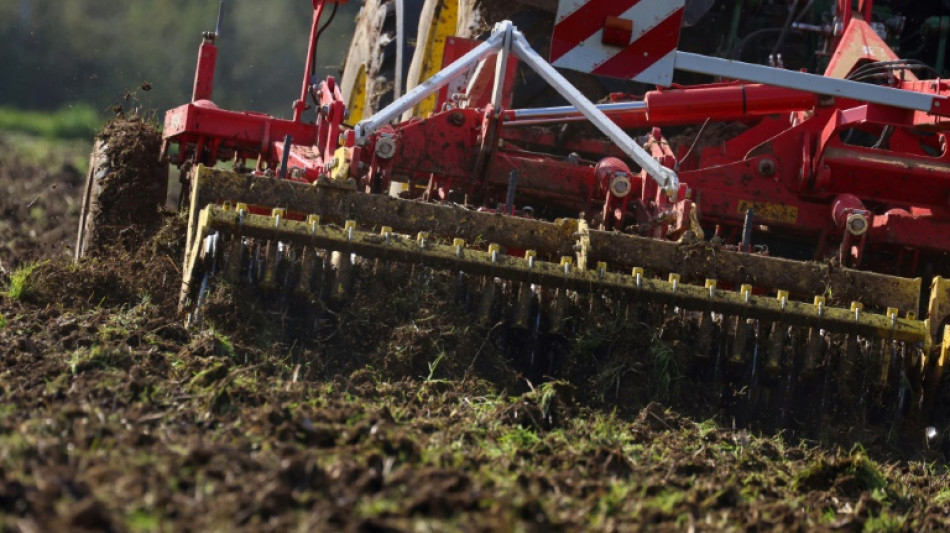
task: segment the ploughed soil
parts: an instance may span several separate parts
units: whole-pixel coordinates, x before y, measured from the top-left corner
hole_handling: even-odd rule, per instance
[[[0,187],[5,193],[0,248],[4,267],[0,305],[0,529],[7,531],[314,531],[849,530],[944,530],[950,527],[950,475],[943,453],[855,431],[850,438],[812,437],[805,431],[742,429],[694,390],[702,380],[679,369],[677,339],[656,325],[620,330],[593,319],[574,324],[571,339],[537,339],[479,319],[457,302],[452,276],[389,265],[361,269],[348,301],[310,313],[306,329],[282,306],[261,302],[240,287],[215,286],[202,326],[186,330],[177,311],[184,222],[169,212],[159,233],[137,245],[76,263],[69,261],[82,177],[74,170],[46,173],[24,167],[10,154],[0,160]],[[30,216],[35,205],[43,208],[45,217]]]

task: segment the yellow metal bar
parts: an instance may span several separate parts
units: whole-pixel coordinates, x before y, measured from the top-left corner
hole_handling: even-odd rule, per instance
[[[470,242],[497,242],[508,248],[536,250],[538,260],[557,261],[560,256],[574,255],[579,223],[574,218],[551,222],[518,217],[505,217],[495,214],[451,207],[430,202],[413,201],[360,192],[343,182],[322,179],[313,185],[206,168],[199,165],[192,176],[191,212],[188,229],[188,247],[192,242],[199,210],[210,204],[243,202],[262,207],[283,207],[301,217],[311,213],[321,215],[321,222],[342,224],[347,219],[359,220],[366,226],[391,226],[395,232],[409,234],[427,230],[433,239],[463,238]],[[788,290],[791,300],[808,301],[816,294],[826,294],[829,304],[843,306],[858,299],[869,309],[898,308],[902,314],[920,311],[920,279],[899,277],[808,262],[731,251],[708,243],[685,245],[675,242],[591,229],[588,263],[606,262],[616,270],[629,272],[632,267],[643,267],[645,276],[665,277],[670,273],[681,274],[681,283],[702,284],[706,278],[716,278],[721,286],[753,285],[758,288]],[[939,301],[948,302],[950,298],[942,296]],[[933,330],[940,325],[931,320]]]
[[[737,292],[719,290],[711,293],[708,288],[681,282],[675,277],[670,281],[644,277],[642,269],[633,269],[633,275],[575,269],[571,257],[563,257],[560,264],[503,255],[497,247],[491,248],[491,253],[441,244],[433,241],[424,242],[395,235],[385,240],[375,233],[326,225],[313,227],[302,221],[282,219],[275,224],[273,217],[249,215],[241,217],[218,206],[208,206],[201,214],[200,235],[212,230],[332,250],[391,261],[414,263],[546,286],[584,292],[608,289],[621,292],[635,300],[670,302],[682,308],[708,310],[720,313],[748,317],[871,337],[920,343],[927,349],[931,342],[927,323],[890,314],[864,312],[857,315],[850,309],[824,305],[820,296],[814,305],[795,301],[781,301],[775,298],[753,294],[750,285]],[[191,269],[200,263],[192,261]]]

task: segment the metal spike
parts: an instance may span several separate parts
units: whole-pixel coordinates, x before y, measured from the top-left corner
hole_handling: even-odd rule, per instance
[[[787,326],[779,322],[776,322],[771,325],[768,337],[765,362],[762,367],[762,373],[764,377],[773,382],[778,381],[781,373],[782,357],[786,340],[787,330]]]
[[[488,253],[492,263],[497,263],[500,255],[501,249],[500,245],[496,243],[489,243],[487,254]]]
[[[747,340],[748,340],[749,328],[748,320],[743,317],[736,317],[733,333],[733,347],[731,356],[729,360],[730,365],[734,367],[742,366],[746,363]]]
[[[278,288],[277,279],[278,243],[275,241],[267,241],[264,247],[264,258],[262,266],[262,274],[259,286],[262,290],[269,291],[274,291]]]
[[[243,237],[239,236],[232,236],[226,250],[227,260],[225,268],[225,279],[232,283],[239,283],[241,279],[241,275],[246,259],[245,243]]]
[[[478,319],[480,323],[487,325],[494,322],[496,297],[499,289],[497,280],[491,277],[484,278],[478,310]]]
[[[518,283],[517,288],[518,292],[516,304],[514,308],[512,323],[515,328],[528,329],[533,323],[532,316],[532,312],[536,298],[534,289],[530,283]]]
[[[527,263],[528,268],[532,270],[535,266],[535,264],[537,257],[537,252],[534,250],[527,250],[524,256]]]

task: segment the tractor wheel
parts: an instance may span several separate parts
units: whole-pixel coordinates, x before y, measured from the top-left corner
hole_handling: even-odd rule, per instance
[[[349,112],[349,124],[355,124],[378,111],[405,93],[407,76],[415,48],[418,21],[424,0],[366,0],[360,11],[349,50],[344,65],[340,87]]]
[[[162,221],[161,210],[166,200],[168,176],[168,166],[160,162],[161,135],[157,129],[141,121],[118,120],[108,124],[96,139],[92,153],[82,203],[75,255],[77,260],[83,257],[99,255],[107,249],[116,248],[131,251],[157,231]]]

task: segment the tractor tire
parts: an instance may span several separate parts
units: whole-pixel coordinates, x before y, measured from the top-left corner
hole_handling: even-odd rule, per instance
[[[423,0],[366,0],[359,13],[353,36],[343,69],[340,86],[349,114],[348,123],[355,124],[378,111],[405,93],[410,64],[415,50],[417,24],[423,5]]]
[[[162,210],[166,199],[168,179],[168,165],[159,161],[162,140],[159,130],[145,122],[118,120],[106,125],[96,140],[91,154],[89,168],[83,196],[75,252],[76,260],[89,256],[98,256],[109,250],[117,249],[131,252],[156,232],[162,223]]]

